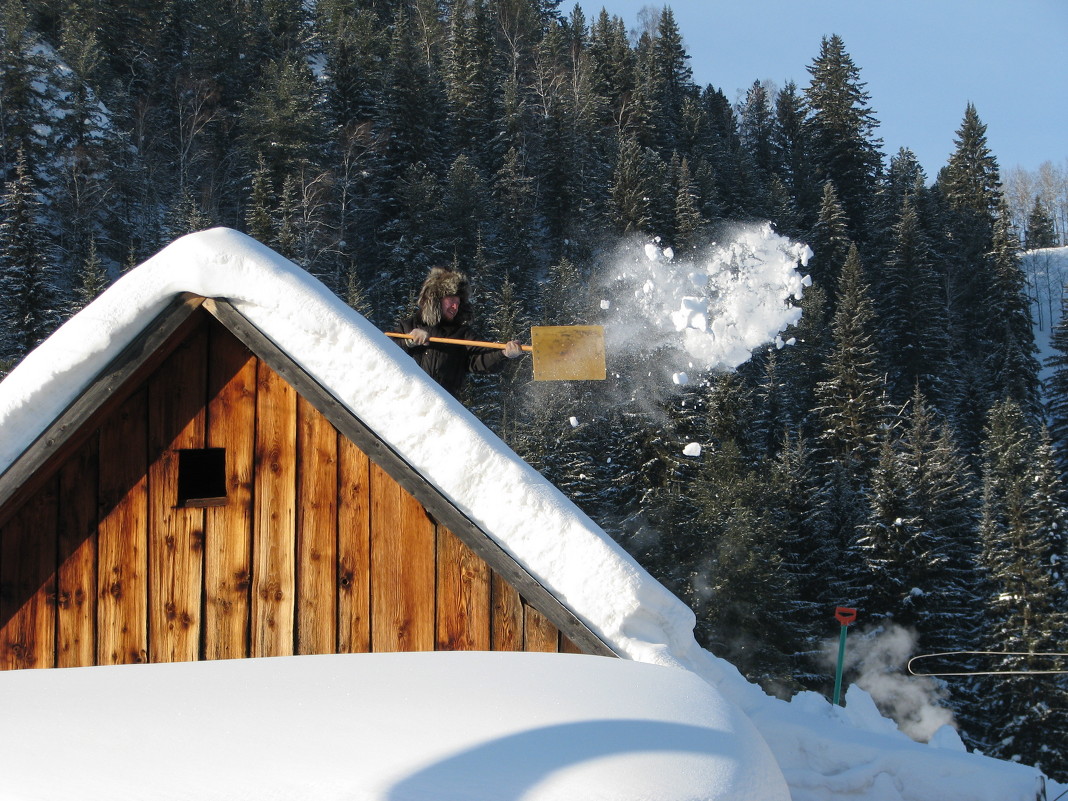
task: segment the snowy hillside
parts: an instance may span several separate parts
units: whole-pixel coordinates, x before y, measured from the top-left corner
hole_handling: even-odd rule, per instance
[[[1050,335],[1061,318],[1061,302],[1068,276],[1068,247],[1029,250],[1022,255],[1022,268],[1028,280],[1028,290],[1031,298],[1036,342],[1043,367],[1041,374],[1044,380],[1050,373],[1044,362],[1052,353],[1049,343]]]
[[[968,753],[951,727],[940,728],[926,745],[910,739],[879,713],[867,692],[850,686],[844,709],[813,693],[801,693],[789,702],[770,697],[728,663],[700,647],[693,636],[695,615],[557,490],[419,370],[405,353],[304,271],[239,232],[217,229],[183,238],[123,278],[30,355],[0,385],[0,471],[6,470],[30,442],[177,292],[225,298],[385,440],[626,659],[698,676],[714,693],[706,704],[739,732],[754,726],[753,747],[740,750],[732,738],[708,739],[711,760],[697,761],[718,778],[688,798],[750,800],[756,786],[748,760],[767,745],[794,801],[1029,801],[1043,798],[1044,779],[1036,769]],[[246,731],[272,731],[279,711],[257,700],[257,692],[291,685],[302,666],[287,676],[284,662],[273,675],[251,660],[220,666],[193,664],[127,669],[137,680],[137,692],[114,689],[112,712],[125,728],[121,746],[129,764],[148,764],[169,771],[167,732],[178,731],[187,739],[215,733],[217,709],[183,701],[174,688],[195,683],[200,672],[221,676],[219,688],[244,692],[229,716]],[[0,747],[0,776],[18,764],[22,775],[53,772],[57,728],[92,741],[101,709],[97,677],[112,668],[0,674],[0,694],[10,746]],[[324,789],[301,774],[303,764],[267,748],[238,749],[243,772],[271,777],[286,765],[288,785],[267,796],[262,785],[225,776],[228,800],[340,797],[337,783]],[[348,799],[469,799],[471,794],[417,784],[423,767],[412,763],[408,740],[399,734],[376,744],[409,773],[392,777],[390,787],[416,787],[410,793],[364,787]],[[316,695],[306,682],[293,691],[306,734],[344,749],[348,737],[368,737],[338,719],[333,696]],[[508,733],[489,725],[508,705],[504,700],[463,721],[462,746],[490,754],[506,752]],[[114,780],[110,768],[86,766],[78,777],[81,797],[95,797],[83,788],[109,788]],[[587,750],[586,765],[568,767],[586,792],[571,797],[595,798],[584,771],[618,755]],[[186,769],[185,781],[154,797],[200,797],[203,779]],[[654,692],[655,683],[630,685],[638,707],[678,688],[676,681]],[[352,670],[351,692],[359,691],[358,665],[373,663],[373,656],[338,658],[339,671]],[[586,713],[605,735],[624,723],[595,709]],[[487,797],[525,799],[561,797],[513,788]],[[559,723],[583,697],[565,693],[557,697]],[[553,766],[543,750],[559,746],[550,739],[534,740],[532,758]],[[646,743],[630,752],[624,762],[661,759]],[[142,700],[165,700],[152,720],[144,720]],[[12,799],[41,798],[31,778]],[[438,760],[449,756],[442,742],[424,743]],[[217,765],[209,738],[204,764]],[[430,683],[456,675],[431,671]],[[52,721],[38,730],[27,726],[36,719]]]

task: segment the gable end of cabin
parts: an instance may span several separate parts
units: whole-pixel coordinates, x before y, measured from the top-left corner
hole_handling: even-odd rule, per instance
[[[557,651],[614,655],[573,613],[227,302],[186,296],[176,300],[0,479],[0,669],[57,667],[326,653],[450,650]]]

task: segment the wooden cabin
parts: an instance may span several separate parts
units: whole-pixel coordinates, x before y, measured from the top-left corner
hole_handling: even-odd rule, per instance
[[[333,653],[450,650],[555,651],[613,655],[613,651],[570,610],[282,350],[225,301],[182,295],[141,333],[0,476],[0,669],[18,669]]]

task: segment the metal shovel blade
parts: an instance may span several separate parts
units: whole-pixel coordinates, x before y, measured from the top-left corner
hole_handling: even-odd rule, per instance
[[[604,380],[606,376],[606,367],[603,326],[535,326],[530,329],[531,335],[533,362],[533,376],[535,381],[574,380]]]

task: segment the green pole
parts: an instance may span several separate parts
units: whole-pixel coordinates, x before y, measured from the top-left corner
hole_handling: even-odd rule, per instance
[[[834,705],[840,705],[841,688],[846,641],[848,626],[856,620],[857,610],[853,608],[843,607],[836,607],[835,616],[841,627],[839,648],[833,698]]]
[[[840,628],[840,638],[836,672],[833,699],[833,705],[840,705],[840,699],[844,660],[848,624],[842,624]]]

